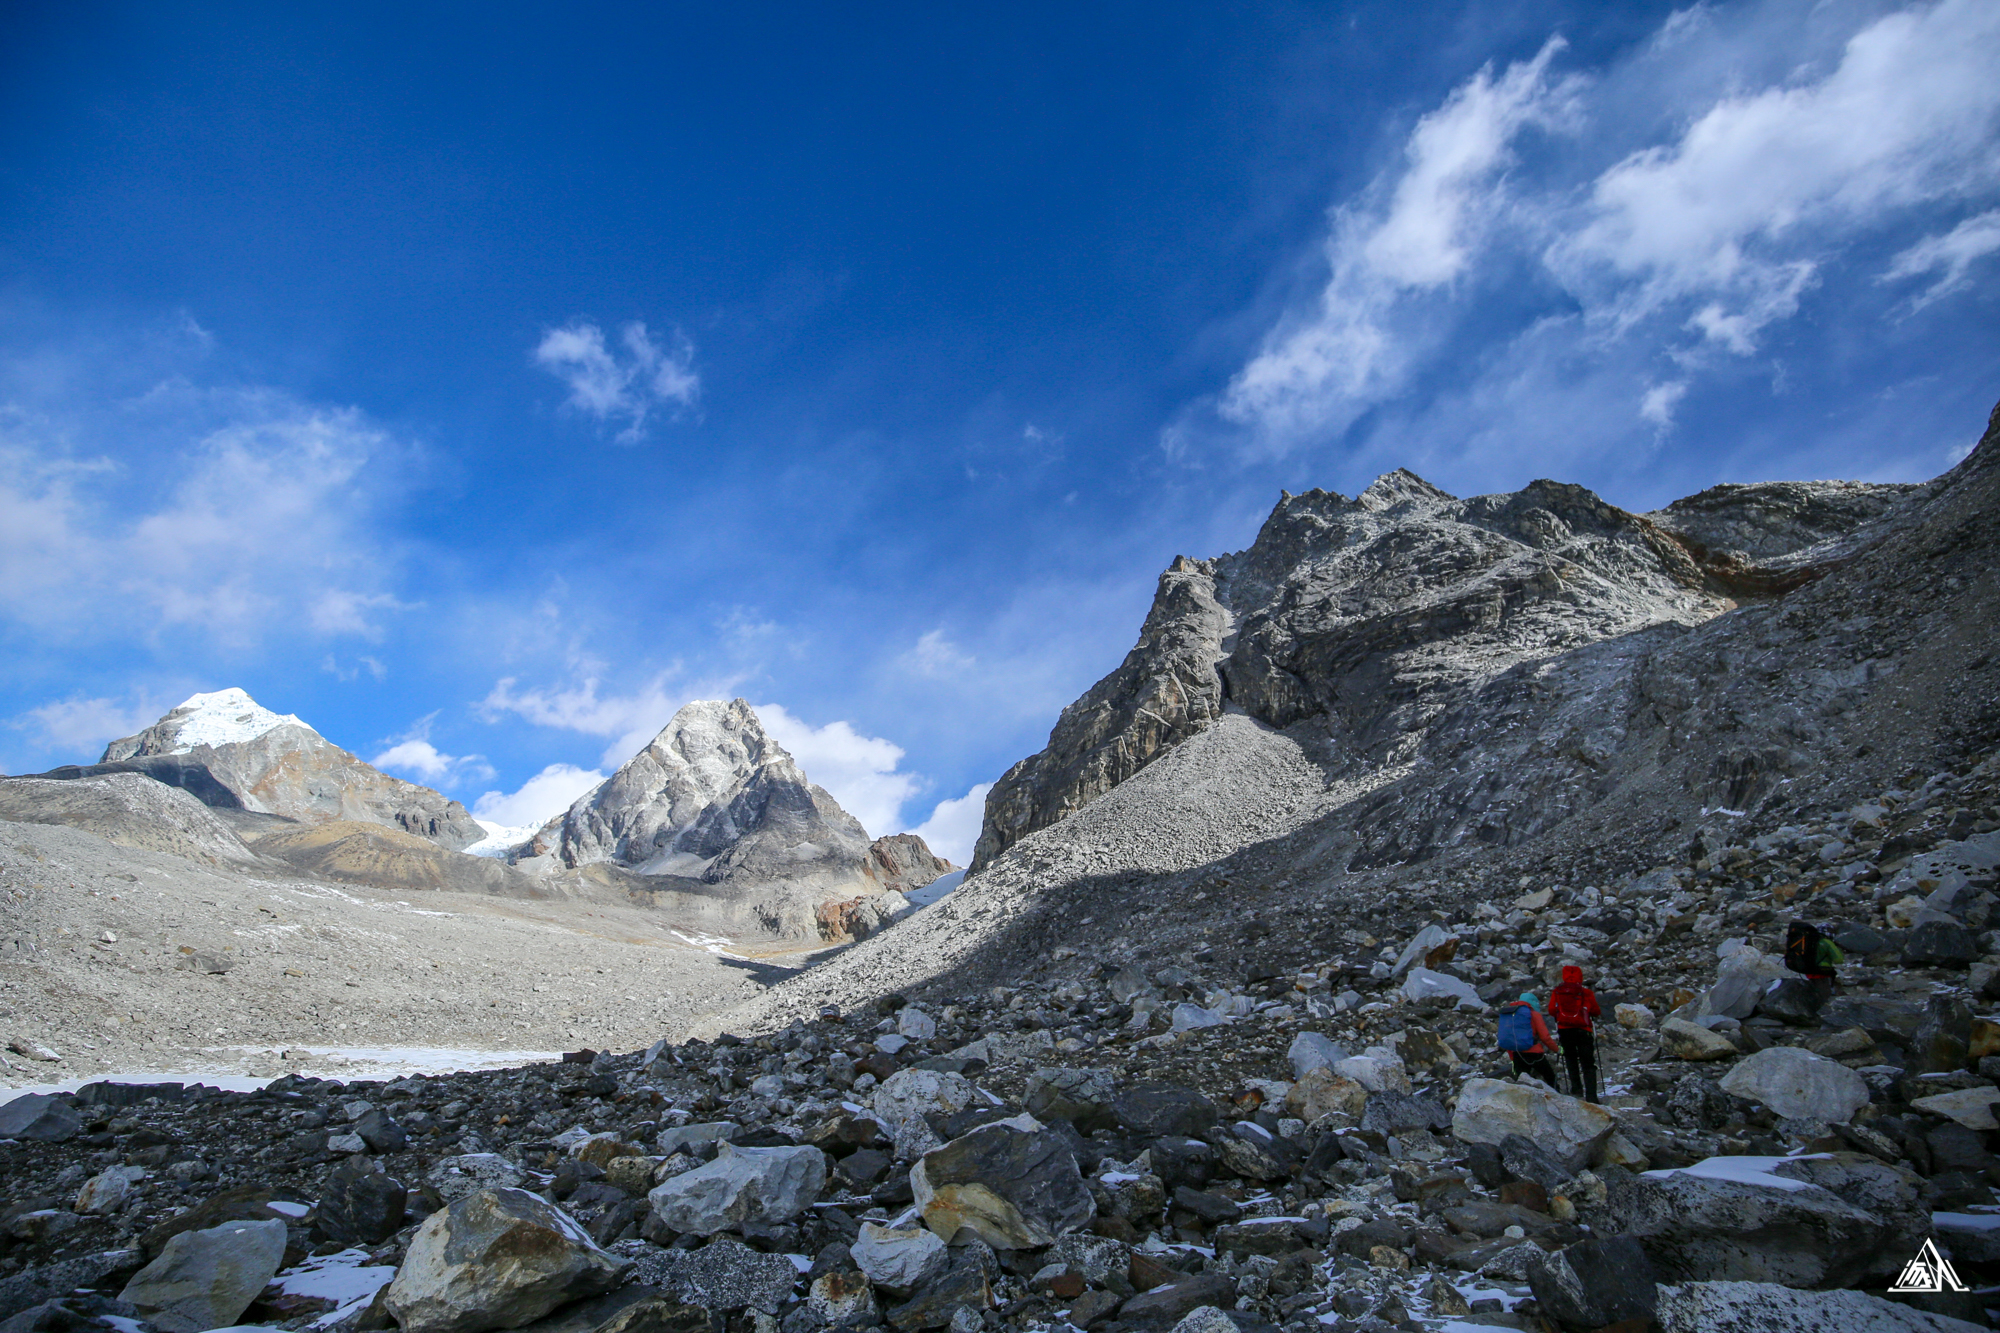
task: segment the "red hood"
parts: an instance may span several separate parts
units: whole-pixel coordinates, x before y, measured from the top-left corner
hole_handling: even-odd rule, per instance
[[[1562,968],[1562,984],[1569,985],[1581,986],[1583,978],[1580,966],[1568,965]]]

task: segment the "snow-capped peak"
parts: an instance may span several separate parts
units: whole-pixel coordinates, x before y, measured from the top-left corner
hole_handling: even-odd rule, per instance
[[[250,741],[286,723],[304,725],[296,715],[279,715],[257,704],[243,689],[233,687],[210,693],[197,693],[172,710],[163,721],[172,725],[174,736],[174,752],[183,753],[202,745],[215,746]]]

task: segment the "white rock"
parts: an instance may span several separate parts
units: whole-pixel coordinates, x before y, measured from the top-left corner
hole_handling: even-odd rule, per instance
[[[898,1012],[896,1029],[899,1034],[911,1041],[928,1041],[936,1035],[937,1027],[935,1020],[928,1014],[915,1006],[906,1006]]]
[[[146,1169],[136,1166],[111,1166],[87,1181],[77,1195],[72,1209],[79,1214],[105,1215],[118,1211],[130,1196],[132,1186],[145,1177]]]
[[[1765,1105],[1781,1117],[1837,1124],[1847,1123],[1869,1100],[1869,1090],[1863,1076],[1841,1064],[1801,1048],[1774,1046],[1746,1057],[1720,1080],[1721,1090]],[[2000,1090],[1988,1090],[1999,1097]]]
[[[1419,962],[1432,950],[1444,944],[1450,937],[1439,924],[1431,924],[1426,926],[1407,944],[1390,971],[1391,976],[1399,975],[1413,964]]]
[[[1910,1103],[1913,1108],[1949,1119],[1977,1132],[2000,1128],[2000,1121],[1996,1121],[1994,1106],[2000,1102],[2000,1088],[1983,1087],[1936,1094],[1916,1099]]]
[[[1590,1164],[1595,1153],[1617,1128],[1616,1119],[1600,1107],[1557,1093],[1541,1084],[1474,1077],[1462,1087],[1452,1118],[1452,1133],[1462,1142],[1498,1145],[1511,1134],[1526,1137],[1575,1172]]]
[[[958,1074],[919,1069],[899,1069],[874,1091],[872,1106],[878,1119],[887,1127],[895,1143],[897,1158],[915,1158],[937,1146],[940,1141],[923,1117],[928,1113],[953,1114],[968,1107],[974,1094],[971,1083]]]
[[[1365,1054],[1336,1061],[1332,1072],[1352,1080],[1371,1092],[1409,1093],[1413,1090],[1407,1072],[1400,1059],[1372,1054]]]
[[[710,1235],[742,1222],[783,1223],[809,1209],[824,1185],[827,1171],[825,1154],[813,1147],[740,1148],[722,1141],[715,1160],[675,1176],[652,1189],[648,1196],[657,1217],[677,1232]]]
[[[1337,1061],[1347,1058],[1347,1051],[1333,1040],[1318,1032],[1304,1031],[1295,1036],[1287,1052],[1295,1080],[1301,1078],[1313,1068],[1331,1068]]]
[[[1406,999],[1413,1001],[1440,995],[1448,996],[1454,999],[1458,1008],[1480,1011],[1489,1008],[1471,984],[1458,977],[1421,967],[1411,968],[1402,988],[1402,993]]]
[[[1628,1029],[1638,1029],[1649,1028],[1654,1024],[1656,1017],[1653,1011],[1644,1004],[1625,1002],[1614,1006],[1613,1015],[1616,1022],[1621,1026]]]
[[[876,1284],[899,1291],[912,1289],[943,1271],[950,1259],[946,1242],[927,1228],[892,1228],[865,1221],[849,1250],[858,1268]]]
[[[1177,1032],[1222,1025],[1230,1021],[1224,1015],[1194,1004],[1185,1002],[1176,1005],[1172,1013],[1171,1030]]]

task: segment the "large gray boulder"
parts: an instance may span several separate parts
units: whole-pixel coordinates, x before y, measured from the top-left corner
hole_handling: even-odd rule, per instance
[[[1922,1237],[1911,1233],[1921,1215],[1907,1210],[1916,1193],[1908,1174],[1854,1154],[1837,1154],[1823,1166],[1800,1160],[1750,1157],[1709,1159],[1690,1168],[1608,1178],[1605,1203],[1589,1210],[1587,1219],[1599,1234],[1627,1234],[1640,1241],[1664,1281],[1742,1280],[1805,1287],[1841,1287],[1897,1272]]]
[[[986,1124],[925,1155],[910,1174],[911,1188],[926,1225],[949,1243],[966,1231],[998,1249],[1035,1249],[1051,1244],[1057,1237],[1086,1225],[1096,1215],[1093,1197],[1083,1182],[1075,1156],[1063,1138],[1027,1115]]]
[[[146,1321],[167,1333],[194,1333],[232,1326],[274,1276],[281,1265],[288,1233],[283,1221],[233,1222],[207,1230],[187,1231],[171,1237],[158,1257],[132,1277],[119,1297],[139,1310]]]
[[[1288,1048],[1287,1055],[1295,1080],[1303,1078],[1313,1069],[1330,1068],[1348,1057],[1346,1049],[1319,1032],[1304,1031],[1296,1035]]]
[[[715,1160],[682,1173],[655,1187],[648,1196],[656,1216],[666,1226],[680,1233],[710,1235],[745,1222],[786,1223],[810,1208],[826,1183],[828,1161],[820,1149],[811,1146],[746,1148],[720,1141]]]
[[[1863,1076],[1841,1064],[1801,1048],[1775,1046],[1746,1057],[1721,1079],[1720,1088],[1727,1093],[1763,1104],[1781,1117],[1835,1124],[1846,1124],[1869,1099],[1869,1090]]]
[[[1573,1172],[1588,1165],[1598,1149],[1616,1129],[1616,1119],[1602,1108],[1556,1092],[1540,1084],[1474,1077],[1462,1086],[1451,1120],[1452,1134],[1462,1142],[1500,1145],[1511,1136],[1521,1136],[1541,1146]]]
[[[1074,1122],[1085,1131],[1110,1117],[1110,1105],[1116,1093],[1116,1077],[1112,1070],[1100,1068],[1072,1069],[1056,1067],[1036,1070],[1029,1078],[1024,1093],[1024,1105],[1030,1113],[1044,1120],[1058,1119]]]
[[[561,1209],[524,1189],[478,1189],[428,1217],[413,1237],[403,1263],[383,1300],[404,1333],[476,1333],[526,1324],[569,1302],[605,1293],[621,1283],[632,1262],[606,1253]]]
[[[1772,1283],[1728,1280],[1702,1281],[1660,1287],[1655,1315],[1660,1333],[1975,1333],[1979,1325],[1928,1313],[1851,1290],[1803,1291]]]
[[[65,1142],[82,1132],[83,1121],[60,1096],[48,1094],[24,1094],[0,1106],[0,1137],[40,1142]]]

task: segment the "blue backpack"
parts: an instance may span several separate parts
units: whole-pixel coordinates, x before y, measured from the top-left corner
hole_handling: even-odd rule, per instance
[[[1538,1044],[1533,1024],[1533,1011],[1528,1005],[1517,1001],[1503,1011],[1498,1022],[1498,1049],[1524,1053]]]

